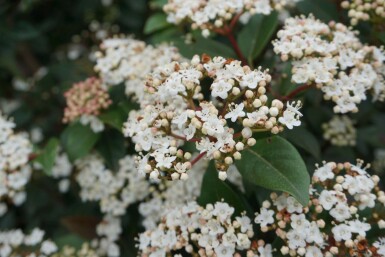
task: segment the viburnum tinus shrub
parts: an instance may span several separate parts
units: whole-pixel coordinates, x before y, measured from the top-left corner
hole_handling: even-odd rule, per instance
[[[223,257],[318,256],[385,256],[385,197],[384,192],[385,106],[383,1],[259,0],[235,0],[101,1],[92,3],[82,0],[72,4],[31,1],[5,7],[7,29],[0,25],[6,43],[0,52],[1,61],[0,80],[6,86],[0,88],[0,256],[51,256],[110,256],[203,256]]]

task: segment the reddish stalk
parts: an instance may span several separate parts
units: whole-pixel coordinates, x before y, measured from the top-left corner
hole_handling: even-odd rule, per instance
[[[248,61],[247,60],[243,55],[235,38],[231,30],[224,35],[227,37],[231,44],[236,54],[242,63],[242,65],[248,65]]]
[[[29,161],[32,161],[38,157],[38,155],[34,153],[31,153],[28,158]]]
[[[192,138],[189,140],[188,141],[185,137],[178,135],[177,135],[173,133],[170,134],[170,135],[178,139],[189,142],[198,142],[201,140],[197,138]]]
[[[309,85],[303,85],[290,92],[288,95],[284,96],[281,97],[281,100],[286,101],[293,99],[295,96],[304,91],[313,87],[313,85],[311,84]]]
[[[191,167],[192,166],[200,160],[206,153],[207,152],[203,152],[201,153],[190,162],[191,163]]]

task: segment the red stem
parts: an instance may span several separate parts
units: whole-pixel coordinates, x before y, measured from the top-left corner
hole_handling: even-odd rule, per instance
[[[313,85],[311,84],[309,85],[303,85],[290,92],[288,95],[281,97],[281,100],[286,101],[293,99],[296,95],[304,91],[313,87]]]
[[[179,135],[177,135],[173,133],[170,134],[170,135],[178,139],[189,142],[198,142],[201,140],[197,138],[191,138],[193,139],[188,140],[184,137]]]
[[[201,153],[190,162],[192,166],[200,160],[206,153],[207,152],[203,152]]]
[[[231,44],[234,50],[238,57],[241,61],[243,65],[248,65],[248,61],[247,60],[243,55],[235,38],[231,30],[224,35],[227,37]]]

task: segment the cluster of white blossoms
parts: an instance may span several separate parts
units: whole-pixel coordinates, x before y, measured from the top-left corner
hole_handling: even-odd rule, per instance
[[[185,181],[177,180],[179,181],[171,181],[163,180],[157,185],[156,190],[151,190],[152,192],[150,196],[140,203],[138,208],[139,212],[143,218],[142,224],[145,229],[154,229],[163,216],[166,215],[168,210],[180,208],[182,206],[187,202],[192,201],[197,199],[201,193],[203,177],[207,167],[207,162],[202,161],[193,166],[190,172],[195,173],[189,180]],[[235,186],[241,191],[244,191],[241,175],[233,164],[228,171],[228,181]]]
[[[81,159],[77,160],[75,164],[78,171],[79,171],[76,177],[76,180],[81,188],[80,195],[82,201],[98,201],[102,212],[108,214],[115,216],[121,216],[125,214],[128,206],[134,203],[142,200],[150,194],[150,184],[142,177],[135,172],[135,162],[133,157],[127,156],[120,160],[120,167],[118,171],[114,172],[108,169],[104,163],[103,159],[96,155],[89,155]]]
[[[152,186],[144,177],[135,172],[135,162],[133,157],[127,156],[120,160],[120,167],[118,171],[114,172],[108,169],[104,163],[103,159],[96,155],[89,155],[76,161],[75,165],[78,172],[76,176],[76,180],[81,188],[80,195],[82,201],[98,201],[101,211],[105,216],[103,220],[98,224],[96,232],[100,238],[93,240],[92,245],[98,253],[109,256],[120,256],[120,249],[116,242],[119,238],[122,232],[121,221],[121,217],[126,214],[127,207],[134,203],[143,200],[153,191]]]
[[[357,25],[359,21],[367,21],[372,20],[372,21],[381,23],[385,17],[385,0],[346,0],[341,3],[342,8],[350,10],[348,12],[349,19],[352,25]]]
[[[199,206],[196,202],[192,201],[179,208],[169,209],[157,227],[140,234],[138,240],[138,246],[141,256],[160,256],[158,257],[173,256],[219,256],[223,257],[232,256],[237,252],[245,251],[251,248],[251,239],[254,235],[253,228],[250,218],[244,215],[233,218],[234,208],[223,202],[217,202],[214,204],[207,204],[206,207]]]
[[[372,229],[385,229],[384,212],[385,208],[385,193],[378,188],[379,176],[369,176],[366,170],[369,166],[363,167],[363,162],[359,160],[357,164],[344,163],[324,162],[322,166],[317,166],[313,176],[310,192],[310,200],[308,206],[302,206],[291,196],[284,194],[279,196],[275,193],[271,193],[271,201],[264,201],[260,212],[256,214],[255,222],[260,225],[263,232],[273,230],[282,241],[283,245],[279,250],[283,255],[312,257],[351,256],[385,256],[385,246],[383,238],[374,243],[366,239],[366,234]]]
[[[19,229],[12,230],[0,231],[0,257],[20,257],[24,256],[29,257],[71,257],[75,256],[80,257],[100,257],[100,255],[97,255],[94,250],[90,247],[88,243],[84,243],[81,248],[77,250],[73,247],[69,246],[64,246],[61,250],[51,239],[44,239],[45,232],[38,228],[34,228],[29,234],[25,234]]]
[[[356,143],[356,129],[354,126],[354,121],[349,118],[349,117],[345,115],[339,116],[335,115],[329,122],[322,124],[323,134],[324,139],[329,140],[332,145],[341,146],[354,146]]]
[[[178,51],[175,47],[164,45],[160,45],[155,47],[148,45],[144,42],[130,38],[111,38],[103,41],[100,47],[101,51],[96,54],[96,64],[94,68],[99,74],[100,77],[104,83],[110,86],[117,85],[121,83],[125,83],[125,91],[128,96],[132,96],[140,103],[144,93],[144,88],[140,86],[144,83],[147,75],[148,74],[154,71],[160,66],[167,64],[173,61],[181,60],[182,58]]]
[[[192,29],[201,29],[204,36],[208,36],[211,30],[220,29],[227,26],[233,21],[238,19],[241,14],[248,15],[259,14],[268,15],[275,10],[280,10],[285,6],[294,4],[301,0],[186,0],[168,0],[168,3],[163,7],[164,11],[168,14],[167,21],[174,24],[179,24],[183,22],[190,22]]]
[[[130,137],[135,144],[135,150],[141,154],[137,161],[139,172],[147,175],[154,180],[162,177],[172,180],[187,180],[190,167],[203,157],[207,159],[215,159],[220,179],[225,180],[227,176],[226,171],[235,160],[241,159],[241,151],[249,146],[253,146],[257,142],[252,136],[254,132],[269,131],[274,134],[281,132],[286,127],[290,129],[301,124],[300,102],[288,102],[286,106],[278,99],[268,99],[266,93],[271,77],[267,72],[260,69],[252,70],[247,66],[242,66],[240,61],[217,57],[211,58],[203,54],[201,61],[198,56],[194,56],[191,62],[178,63],[174,62],[164,66],[149,76],[145,85],[146,99],[141,110],[130,112],[128,120],[124,125],[123,131],[126,136]],[[197,150],[201,153],[195,158],[191,160],[191,153],[183,151],[183,145],[188,142],[195,143]]]
[[[282,60],[285,61],[291,58],[293,66],[292,72],[293,72],[292,80],[298,84],[304,84],[315,85],[323,91],[325,100],[331,100],[335,103],[334,112],[338,113],[357,112],[358,110],[357,104],[367,99],[367,91],[371,91],[373,95],[373,100],[379,100],[383,101],[385,96],[385,84],[384,80],[385,72],[384,65],[385,55],[382,49],[372,46],[368,46],[361,43],[356,33],[342,24],[332,22],[328,25],[316,19],[312,16],[307,17],[306,16],[286,19],[284,28],[277,33],[278,39],[273,42],[275,52],[281,55]]]
[[[29,158],[32,153],[32,145],[28,139],[26,134],[20,133],[14,133],[15,123],[10,120],[8,120],[0,114],[0,216],[4,214],[7,210],[7,206],[5,202],[11,202],[16,205],[20,205],[25,201],[26,195],[24,188],[30,179],[32,170],[29,164]]]
[[[52,169],[51,176],[54,178],[59,180],[58,184],[59,192],[64,193],[68,192],[71,183],[70,181],[70,177],[72,173],[73,169],[73,166],[69,159],[68,155],[64,152],[59,151],[56,156],[54,165]]]

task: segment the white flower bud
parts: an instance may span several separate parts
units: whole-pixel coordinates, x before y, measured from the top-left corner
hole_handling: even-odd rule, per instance
[[[225,160],[224,160],[227,165],[229,165],[233,164],[233,159],[230,157],[226,157]]]
[[[219,171],[218,176],[219,179],[223,181],[225,181],[227,178],[227,172],[225,171]]]
[[[234,153],[233,156],[235,160],[240,160],[242,156],[241,157],[241,153],[237,151],[237,152]]]
[[[246,127],[242,129],[242,136],[247,139],[251,137],[252,135],[252,130],[248,127]]]
[[[188,178],[188,174],[187,173],[183,173],[180,175],[180,179],[183,180],[187,180]]]

